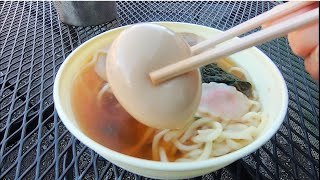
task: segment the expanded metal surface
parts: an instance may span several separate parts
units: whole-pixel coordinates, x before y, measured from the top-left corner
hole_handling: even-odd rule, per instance
[[[117,2],[118,18],[112,22],[97,26],[83,27],[73,27],[61,23],[51,2],[0,2],[0,142],[0,179],[72,179],[76,178],[91,179],[145,179],[121,169],[101,157],[74,138],[61,122],[54,108],[52,93],[54,78],[61,64],[74,49],[87,40],[105,31],[121,26],[138,22],[153,21],[172,21],[185,22],[203,25],[223,30],[228,29],[257,15],[273,7],[276,3],[266,2]],[[285,78],[289,91],[289,107],[285,121],[275,136],[262,147],[250,155],[216,172],[195,179],[319,179],[319,85],[305,72],[303,60],[292,54],[286,38],[281,38],[258,47],[275,62]]]

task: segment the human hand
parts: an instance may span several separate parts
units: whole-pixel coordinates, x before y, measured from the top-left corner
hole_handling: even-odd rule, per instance
[[[306,70],[314,79],[319,80],[319,21],[309,25],[305,27],[295,31],[288,34],[288,38],[290,46],[294,54],[304,58],[304,63]],[[261,27],[265,28],[278,23],[292,17],[299,15],[316,8],[319,7],[319,1],[312,4],[295,12],[280,18],[271,22],[266,23]]]

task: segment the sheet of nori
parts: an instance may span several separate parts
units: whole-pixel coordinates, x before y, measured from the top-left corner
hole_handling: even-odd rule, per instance
[[[208,83],[213,82],[220,83],[224,83],[228,85],[233,86],[239,91],[246,95],[247,97],[251,97],[252,95],[252,86],[250,82],[240,80],[239,78],[234,75],[229,73],[225,71],[216,64],[213,63],[200,68],[202,76],[202,79],[203,83]]]

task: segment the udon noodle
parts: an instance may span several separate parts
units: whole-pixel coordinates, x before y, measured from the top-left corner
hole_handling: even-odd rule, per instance
[[[111,138],[109,137],[96,138],[101,143],[113,149],[132,156],[166,162],[175,162],[198,161],[225,155],[242,148],[255,140],[266,124],[266,119],[263,114],[257,93],[253,87],[252,97],[248,98],[248,111],[240,117],[232,119],[206,112],[199,109],[194,118],[189,124],[182,129],[171,129],[158,130],[141,125],[137,121],[133,128],[138,127],[129,133],[141,133],[137,138],[138,140],[130,142],[131,144],[122,147],[126,147],[133,146],[127,151],[122,151],[121,148],[115,148],[120,144],[104,143],[104,138]],[[105,94],[112,94],[111,88],[106,81],[105,72],[99,67],[103,66],[103,58],[98,57],[106,54],[106,51],[99,51],[93,58],[93,59],[85,68],[94,69],[98,77],[100,77],[98,89],[95,95],[97,103],[102,103]],[[225,59],[224,69],[228,72],[234,74],[242,80],[251,81],[250,77],[246,71],[242,68],[234,65]],[[123,141],[117,135],[115,141]],[[80,124],[80,126],[84,127],[89,124]],[[224,64],[223,59],[218,64]],[[143,153],[136,155],[139,151]],[[130,121],[136,121],[131,118]],[[142,155],[144,153],[151,155]],[[86,131],[90,135],[90,131]],[[97,124],[96,128],[100,127]],[[116,106],[120,106],[118,103]]]
[[[196,118],[187,126],[183,129],[179,130],[164,130],[158,131],[153,140],[153,144],[152,149],[153,159],[163,161],[168,161],[168,156],[173,156],[177,151],[181,151],[182,156],[173,160],[178,162],[185,161],[192,161],[203,160],[214,157],[221,156],[241,148],[252,142],[262,130],[266,120],[260,111],[259,102],[255,100],[251,100],[250,112],[247,113],[239,119],[231,120],[227,120],[220,117],[215,117],[205,114],[198,113]]]

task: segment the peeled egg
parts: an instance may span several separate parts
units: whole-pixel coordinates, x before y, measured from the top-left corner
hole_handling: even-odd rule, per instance
[[[190,47],[183,39],[174,32],[162,26],[154,24],[144,23],[134,25],[122,32],[112,44],[107,57],[106,66],[108,81],[115,96],[124,109],[136,119],[142,123],[158,129],[172,129],[184,127],[193,117],[199,104],[201,95],[201,76],[199,70],[195,70],[158,85],[153,85],[149,76],[150,72],[165,66],[182,60],[191,56]]]

